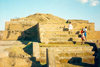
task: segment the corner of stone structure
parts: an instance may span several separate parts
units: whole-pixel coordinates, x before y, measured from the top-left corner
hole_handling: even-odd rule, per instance
[[[40,59],[40,47],[38,42],[33,42],[33,57],[37,58],[36,59],[36,61],[39,61]]]

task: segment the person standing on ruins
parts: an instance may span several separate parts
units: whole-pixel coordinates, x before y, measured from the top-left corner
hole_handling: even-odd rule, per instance
[[[87,27],[86,27],[82,30],[84,31],[85,41],[87,41]]]
[[[81,37],[82,41],[81,45],[84,44],[85,38],[84,32],[85,33],[83,28],[82,27],[81,33]]]
[[[69,30],[69,34],[72,34],[72,31],[73,27],[71,23],[72,22],[69,22],[68,29]]]

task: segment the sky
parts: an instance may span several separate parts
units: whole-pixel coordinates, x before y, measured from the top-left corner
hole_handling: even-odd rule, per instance
[[[37,13],[47,13],[52,14],[59,17],[66,19],[66,20],[70,19],[89,20],[90,22],[94,22],[95,24],[95,29],[96,31],[100,31],[100,0],[0,0],[0,30],[5,30],[5,23],[6,21],[10,21],[10,19],[12,19],[24,17]]]

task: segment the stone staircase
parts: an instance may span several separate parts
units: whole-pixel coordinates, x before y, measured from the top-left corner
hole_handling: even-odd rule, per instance
[[[72,44],[72,43],[69,44],[65,44],[68,46],[62,46],[64,45],[59,46],[59,44],[55,46],[50,46],[44,45],[46,46],[40,46],[40,58],[41,56],[40,62],[42,63],[46,63],[47,62],[46,59],[47,61],[47,56],[52,56],[53,53],[55,55],[53,56],[54,58],[53,60],[51,59],[49,60],[56,63],[55,64],[54,66],[57,67],[92,67],[95,63],[95,55],[94,57],[95,52],[93,50],[93,46],[85,45],[86,44],[82,45],[75,45],[77,46],[73,45]],[[52,48],[52,53],[50,55],[46,55],[49,54],[46,49],[48,49],[50,51]],[[53,61],[54,59],[56,60],[54,61]]]
[[[69,34],[67,27],[68,27],[68,24],[61,24],[61,23],[58,23],[58,24],[49,24],[49,23],[48,24],[39,24],[39,28],[41,29],[39,31],[40,31],[40,40],[42,43],[59,43],[60,41],[61,43],[66,43],[67,41],[78,41],[79,42],[81,41],[81,38],[79,38],[79,32],[80,30],[75,28],[75,29],[73,29],[72,34]],[[64,28],[64,26],[66,27]],[[65,30],[64,29],[65,29]]]
[[[55,58],[56,60],[56,67],[75,67],[79,66],[80,67],[80,66],[89,67],[93,66],[93,65],[95,61],[94,62],[95,57],[93,56],[94,54],[93,50],[92,52],[93,47],[91,46],[79,46],[77,47],[65,47],[57,49],[56,50]]]

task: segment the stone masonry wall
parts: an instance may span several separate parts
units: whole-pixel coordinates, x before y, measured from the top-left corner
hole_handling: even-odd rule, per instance
[[[0,40],[4,39],[3,38],[3,31],[0,31]]]
[[[30,34],[30,31],[33,34],[34,37],[34,32],[33,31],[35,31],[36,30],[36,23],[28,23],[28,22],[23,22],[23,23],[22,22],[6,22],[6,26],[5,26],[6,27],[4,33],[5,36],[3,37],[3,40],[18,40],[19,37],[21,36],[24,36],[24,35],[28,37],[28,33]],[[27,35],[25,33],[27,33]],[[34,30],[32,31],[32,30]],[[28,31],[28,32],[27,32]],[[32,32],[31,31],[32,31]]]
[[[45,42],[46,44],[47,41],[50,42],[49,38],[52,36],[53,37],[55,37],[53,39],[58,37],[58,36],[62,37],[61,36],[62,33],[64,37],[65,35],[70,37],[71,38],[69,35],[68,33],[67,35],[68,31],[65,31],[63,30],[65,26],[66,29],[68,29],[68,24],[70,23],[49,23],[43,24],[39,23],[40,39],[40,41],[44,43]],[[74,33],[72,35],[76,36],[77,34],[75,33],[79,32],[80,34],[81,29],[86,27],[87,25],[88,33],[89,34],[91,33],[89,32],[94,32],[95,31],[94,27],[95,29],[94,24],[95,23],[90,23],[87,21],[82,21],[82,23],[79,19],[79,22],[77,19],[77,22],[72,22],[73,28],[72,32]],[[92,40],[93,36],[92,38],[91,35],[88,35],[89,40]],[[77,41],[82,40],[78,38],[78,35],[75,40],[79,40]],[[56,33],[58,33],[59,31],[59,35],[56,36]],[[63,37],[64,41],[66,39],[66,41],[68,37],[67,37],[64,39]],[[96,34],[98,33],[93,33]],[[53,36],[54,34],[55,36]],[[95,37],[94,39],[96,39]],[[90,37],[90,38],[89,39],[89,37]],[[61,41],[61,40],[60,39],[60,41]],[[51,35],[51,36],[50,36],[50,35]]]
[[[55,50],[55,54],[54,52],[55,56],[56,64],[68,63],[68,60],[69,62],[71,58],[76,57],[82,58],[82,62],[85,63],[95,64],[94,63],[94,55],[93,57],[94,52],[92,52],[93,47],[88,46],[84,46],[78,47],[80,46],[76,47],[40,47],[40,63],[43,62],[41,63],[46,63],[47,62],[46,58],[47,60],[47,51],[46,50],[51,48]]]

